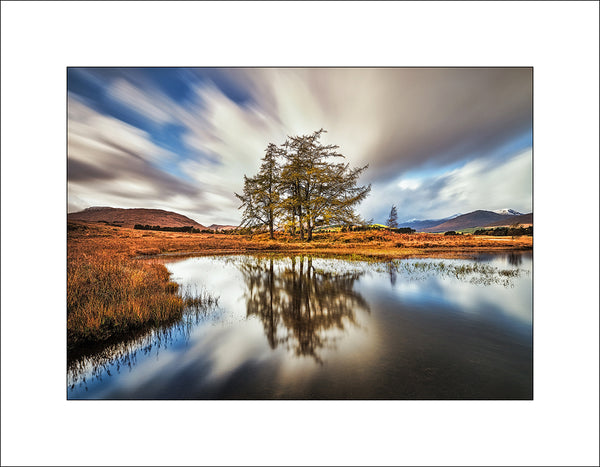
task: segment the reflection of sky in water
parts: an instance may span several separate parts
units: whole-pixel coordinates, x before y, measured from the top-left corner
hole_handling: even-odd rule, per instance
[[[515,319],[530,327],[532,320],[532,293],[531,260],[525,260],[516,269],[503,256],[486,263],[500,270],[518,269],[520,274],[505,281],[502,276],[495,276],[498,281],[483,285],[473,284],[470,280],[478,274],[457,278],[452,276],[418,271],[403,275],[397,274],[394,281],[382,282],[380,274],[370,274],[361,279],[361,284],[365,285],[367,289],[376,293],[386,294],[391,288],[398,302],[424,306],[443,304],[457,312],[493,315],[508,315],[507,320]],[[449,265],[469,264],[467,260],[433,260]],[[406,260],[406,263],[424,262],[422,260]]]
[[[219,297],[218,308],[208,312],[209,317],[172,330],[167,337],[154,330],[146,335],[145,346],[131,342],[132,352],[124,352],[133,363],[111,361],[111,350],[82,371],[70,371],[68,398],[342,398],[527,398],[531,390],[531,256],[512,255],[466,260],[398,260],[393,263],[366,263],[314,258],[311,262],[282,258],[273,260],[244,257],[190,258],[166,264],[184,290],[204,290]],[[477,281],[478,272],[453,275],[455,266],[483,264],[493,268],[495,280]],[[437,265],[443,261],[444,270],[417,267],[425,263]],[[497,271],[517,270],[518,274],[507,279]]]

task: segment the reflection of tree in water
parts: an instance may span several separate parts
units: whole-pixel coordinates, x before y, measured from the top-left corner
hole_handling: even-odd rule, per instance
[[[512,252],[507,255],[508,263],[514,266],[520,266],[522,263],[522,255],[518,253],[512,253]]]
[[[253,258],[248,258],[238,265],[244,276],[248,288],[246,293],[247,303],[247,315],[260,317],[269,344],[273,349],[282,343],[295,351],[296,355],[313,357],[317,362],[323,363],[318,351],[323,348],[333,347],[335,340],[330,334],[331,330],[344,330],[347,324],[357,325],[355,314],[357,310],[370,311],[368,305],[360,294],[353,290],[354,283],[364,272],[327,272],[318,270],[313,266],[312,258],[292,257],[282,261],[275,271],[273,259],[264,260]]]
[[[397,269],[396,265],[392,262],[391,261],[386,264],[386,270],[389,276],[390,280],[390,283],[393,287],[396,283],[397,279]]]

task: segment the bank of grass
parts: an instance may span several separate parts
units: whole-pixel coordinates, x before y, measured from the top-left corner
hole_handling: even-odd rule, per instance
[[[298,238],[278,232],[274,240],[269,239],[268,233],[249,235],[221,234],[197,234],[134,230],[134,229],[110,227],[93,224],[79,224],[77,228],[71,227],[68,232],[68,255],[78,256],[92,252],[107,252],[111,254],[120,254],[130,257],[179,254],[217,254],[240,253],[277,252],[349,255],[356,255],[387,259],[423,256],[459,256],[465,253],[506,250],[532,250],[532,236],[514,237],[497,237],[468,235],[446,236],[442,234],[421,233],[405,234],[386,231],[376,231],[316,233],[312,242],[301,242]]]
[[[139,261],[120,255],[112,255],[105,253],[94,253],[69,258],[67,272],[67,328],[68,346],[73,347],[83,343],[102,341],[135,330],[172,321],[181,317],[185,304],[185,299],[178,293],[178,284],[169,280],[170,273],[164,265],[156,261]]]

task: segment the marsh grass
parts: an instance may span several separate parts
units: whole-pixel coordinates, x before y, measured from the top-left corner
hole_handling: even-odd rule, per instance
[[[218,306],[219,297],[213,295],[205,289],[199,289],[195,286],[188,285],[180,291],[183,301],[185,307],[193,311],[199,311]]]
[[[147,327],[160,325],[180,319],[186,306],[200,307],[205,303],[215,301],[207,292],[197,295],[181,293],[178,284],[170,280],[170,274],[164,264],[149,260],[137,260],[118,255],[101,254],[81,255],[69,258],[67,270],[67,340],[69,348],[84,343],[97,342]]]
[[[511,279],[519,277],[523,275],[528,275],[528,271],[517,268],[513,269],[501,269],[488,264],[474,263],[463,264],[449,263],[442,261],[413,261],[415,262],[393,260],[388,263],[387,269],[397,272],[401,272],[410,278],[424,278],[432,274],[442,277],[451,277],[463,281],[467,281],[473,284],[482,285],[500,284],[506,287],[512,286]]]
[[[184,308],[181,319],[155,326],[147,327],[130,332],[125,335],[118,335],[101,342],[95,342],[69,350],[68,355],[67,380],[71,390],[80,385],[86,388],[88,383],[94,380],[103,380],[103,374],[111,376],[111,370],[116,373],[123,371],[130,371],[137,364],[138,360],[151,354],[157,355],[179,341],[189,342],[192,329],[200,323],[213,320],[218,320],[221,316],[217,307],[218,299],[203,290],[201,294],[197,295],[192,305]]]

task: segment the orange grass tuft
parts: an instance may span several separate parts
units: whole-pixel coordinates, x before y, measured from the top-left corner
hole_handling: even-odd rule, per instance
[[[67,272],[67,334],[70,347],[82,342],[105,340],[110,337],[150,325],[156,325],[176,319],[181,316],[184,306],[183,299],[177,294],[178,284],[169,281],[170,274],[164,265],[155,261],[146,261],[132,260],[122,256],[99,253],[69,258]]]

